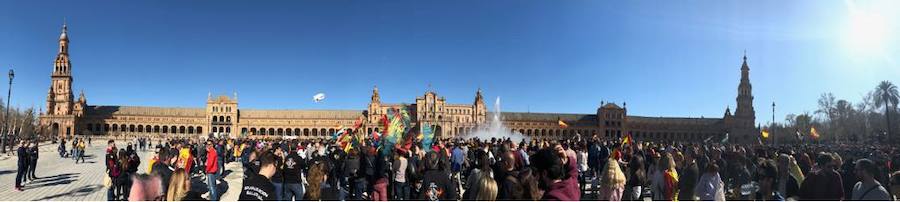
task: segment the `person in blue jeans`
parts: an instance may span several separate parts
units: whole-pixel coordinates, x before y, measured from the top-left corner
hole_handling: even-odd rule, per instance
[[[225,161],[225,154],[226,156],[225,144],[224,140],[219,140],[218,144],[216,145],[218,168],[219,168],[217,173],[219,178],[220,177],[224,175],[225,165],[224,167]]]
[[[208,186],[209,192],[209,201],[218,201],[218,193],[216,189],[217,177],[217,173],[219,169],[218,164],[217,152],[214,146],[214,142],[208,139],[206,147],[207,154],[206,165],[206,182]]]
[[[298,153],[296,148],[297,142],[296,140],[288,146],[288,153],[285,158],[282,171],[283,179],[283,194],[282,200],[289,201],[294,200],[299,201],[304,199],[305,189],[302,185],[302,169],[306,167],[306,163],[305,159],[301,158]]]
[[[274,185],[275,189],[276,200],[283,201],[284,191],[284,175],[283,171],[284,165],[284,157],[285,155],[281,147],[276,145],[274,155],[275,153],[275,165],[276,169],[275,174],[271,177],[271,181]]]

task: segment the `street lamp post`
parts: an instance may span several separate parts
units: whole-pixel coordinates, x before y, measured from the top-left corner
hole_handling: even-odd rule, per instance
[[[772,105],[772,127],[770,128],[774,129],[775,121],[775,102],[773,102]],[[773,144],[777,144],[776,137],[775,135],[774,135],[774,130],[771,131],[773,134],[771,134],[772,138]]]
[[[6,153],[6,144],[13,145],[7,142],[9,141],[9,132],[8,127],[9,117],[9,113],[11,93],[12,82],[14,77],[14,72],[11,68],[8,73],[9,83],[6,110],[5,114],[6,120],[4,123],[4,129],[7,132],[3,134],[3,143],[0,147],[0,153]]]

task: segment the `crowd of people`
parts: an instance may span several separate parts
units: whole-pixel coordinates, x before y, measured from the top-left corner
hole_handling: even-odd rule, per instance
[[[416,140],[386,148],[368,137],[349,146],[331,139],[304,140],[290,139],[224,139],[176,138],[152,140],[144,137],[124,142],[124,148],[119,148],[115,140],[108,140],[105,156],[107,200],[219,200],[223,192],[224,177],[232,173],[224,165],[232,162],[244,169],[239,186],[238,200],[564,200],[773,200],[897,200],[900,191],[900,149],[894,145],[826,144],[780,145],[660,142],[639,142],[625,139],[577,138],[562,140],[537,139],[527,140],[461,138],[437,140],[428,148]],[[19,157],[15,188],[20,191],[28,181],[34,181],[39,154],[38,142],[21,141],[15,154]],[[85,150],[90,141],[81,138],[59,142],[60,157],[84,162]],[[137,150],[151,150],[155,153],[143,164]],[[203,184],[207,190],[198,190],[191,183]],[[146,166],[146,173],[138,173],[139,166]]]
[[[802,200],[894,200],[900,193],[900,169],[891,163],[900,161],[900,150],[894,146],[834,144],[784,145],[773,146],[763,145],[631,142],[593,137],[584,139],[512,141],[508,139],[454,139],[436,140],[431,148],[423,148],[418,142],[389,148],[378,147],[376,142],[367,139],[351,147],[343,146],[332,140],[178,139],[160,140],[156,145],[156,155],[151,159],[148,174],[136,174],[134,166],[141,164],[130,148],[116,150],[115,143],[110,141],[107,157],[108,174],[116,186],[110,188],[110,200],[122,199],[143,200],[218,200],[223,191],[219,189],[225,174],[224,163],[237,162],[243,167],[243,179],[240,185],[239,200],[568,200]],[[191,190],[191,178],[199,178],[206,182],[207,190]],[[138,190],[129,192],[128,187],[143,187]]]

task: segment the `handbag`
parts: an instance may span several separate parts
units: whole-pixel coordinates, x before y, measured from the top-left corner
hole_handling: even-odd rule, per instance
[[[104,178],[103,185],[105,187],[111,187],[112,183],[111,178],[109,176],[105,176]]]

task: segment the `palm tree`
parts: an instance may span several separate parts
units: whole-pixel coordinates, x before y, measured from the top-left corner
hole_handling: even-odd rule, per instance
[[[876,107],[880,107],[883,105],[885,109],[885,115],[886,115],[888,138],[891,136],[892,132],[890,106],[892,103],[895,108],[900,100],[900,93],[897,86],[888,81],[882,81],[877,87],[875,91],[875,103]]]

